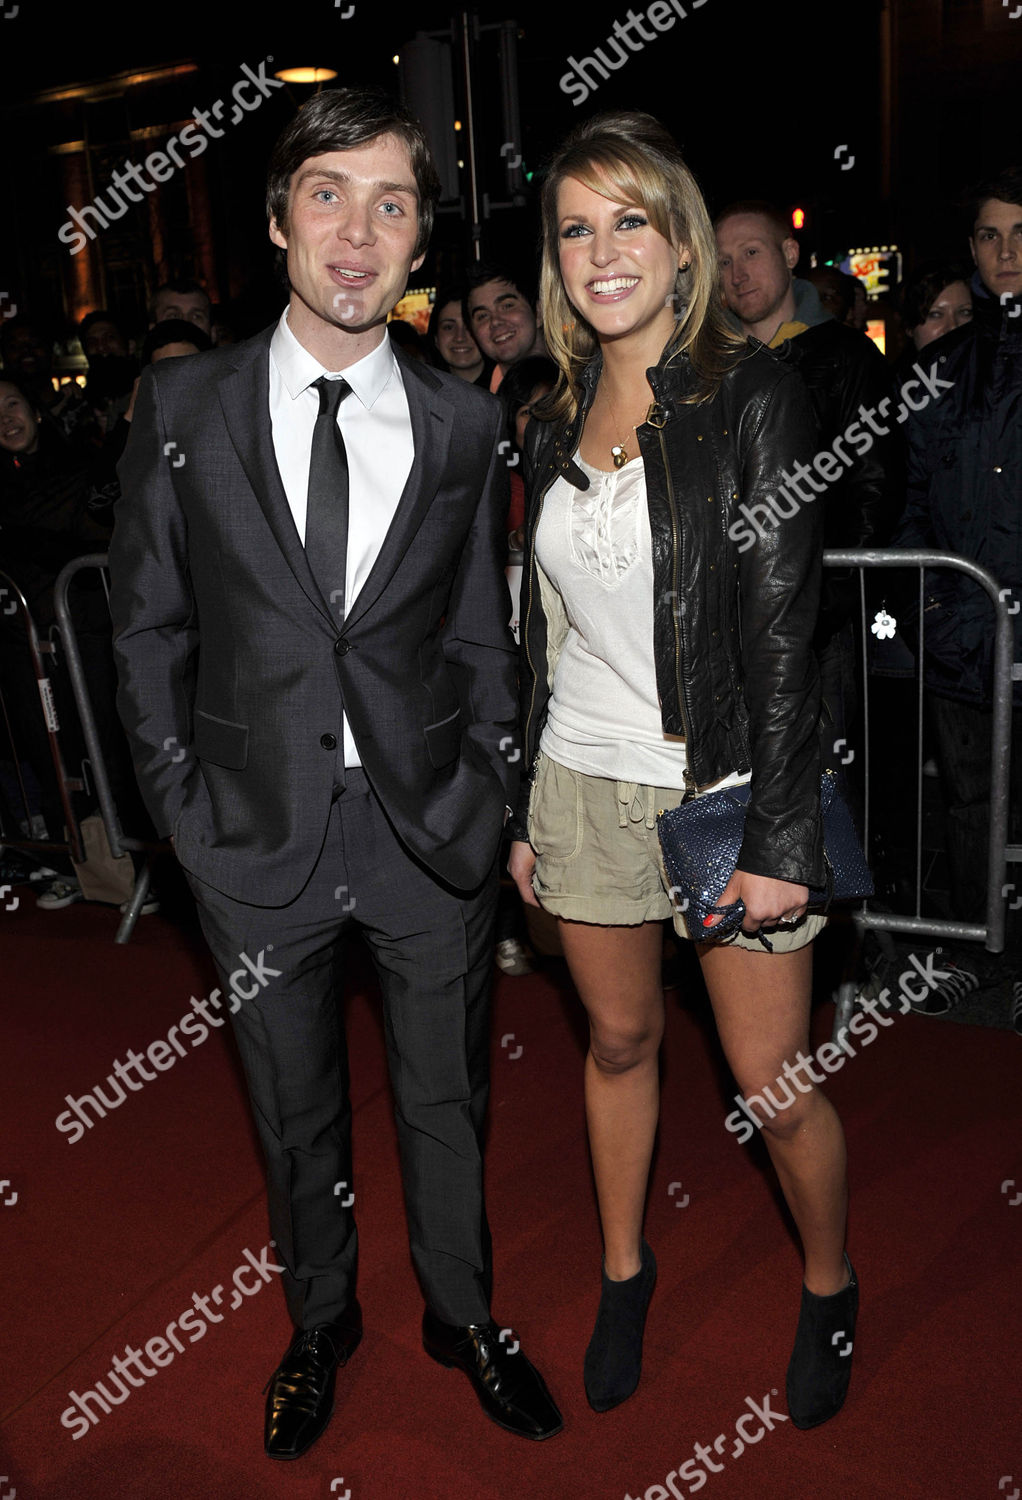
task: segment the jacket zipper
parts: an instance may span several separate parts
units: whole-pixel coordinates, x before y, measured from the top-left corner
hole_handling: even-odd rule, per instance
[[[523,731],[523,749],[529,750],[529,739],[533,717],[538,676],[531,654],[530,636],[529,629],[533,592],[532,584],[535,560],[535,540],[545,496],[557,474],[548,479],[538,499],[535,521],[531,529],[529,555],[526,559],[527,597],[526,612],[521,626],[525,647],[525,652],[532,676],[533,684],[529,707]]]
[[[686,764],[683,774],[686,788],[694,794],[696,790],[696,783],[690,769],[688,749],[691,743],[690,725],[686,710],[681,668],[680,631],[679,623],[680,541],[675,507],[673,486],[662,428],[658,432],[660,446],[666,480],[673,536],[673,599],[672,618],[674,630],[676,676],[679,710],[686,741]]]

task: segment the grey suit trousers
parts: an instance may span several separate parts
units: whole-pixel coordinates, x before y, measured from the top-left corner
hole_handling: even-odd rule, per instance
[[[297,1327],[307,1328],[339,1316],[355,1293],[358,1242],[351,1196],[353,1175],[347,1045],[338,1000],[344,980],[341,938],[354,924],[367,940],[382,989],[386,1047],[394,1095],[411,1253],[427,1303],[442,1320],[459,1326],[488,1320],[492,1254],[483,1198],[481,1142],[488,1089],[489,1005],[497,882],[496,858],[484,885],[467,897],[441,884],[401,845],[360,767],[345,771],[347,785],[334,803],[323,848],[307,885],[289,905],[274,908],[237,902],[190,876],[204,933],[225,987],[243,952],[255,962],[262,953],[265,981],[247,986],[257,993],[236,1006],[232,1020],[268,1170],[270,1221],[290,1313]]]

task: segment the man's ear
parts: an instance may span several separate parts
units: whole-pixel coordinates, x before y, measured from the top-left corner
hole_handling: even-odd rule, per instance
[[[268,233],[272,243],[282,250],[287,250],[287,239],[279,227],[275,216],[270,218]]]
[[[543,316],[542,305],[538,300],[534,305],[534,315],[537,330],[541,330],[543,326]]]
[[[424,262],[426,256],[426,252],[423,253],[414,259],[409,269],[409,274],[418,270]]]
[[[970,236],[969,239],[969,245],[974,265],[978,266],[978,262],[976,254],[974,237]]]
[[[788,237],[782,243],[781,249],[786,265],[789,270],[794,270],[797,265],[800,255],[800,248],[798,242],[792,237]]]

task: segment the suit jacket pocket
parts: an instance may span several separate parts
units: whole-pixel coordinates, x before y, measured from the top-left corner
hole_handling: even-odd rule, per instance
[[[460,751],[461,739],[461,710],[460,705],[451,715],[432,725],[425,727],[424,732],[430,761],[435,768],[440,769],[456,759]]]
[[[234,723],[196,709],[194,716],[194,750],[199,759],[231,770],[243,770],[247,762],[248,736],[248,726]]]

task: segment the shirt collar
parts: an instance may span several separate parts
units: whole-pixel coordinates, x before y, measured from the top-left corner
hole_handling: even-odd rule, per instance
[[[377,347],[360,360],[340,372],[329,372],[299,341],[289,328],[286,307],[271,338],[270,350],[288,394],[294,401],[317,379],[324,374],[342,374],[363,406],[370,410],[395,373],[400,380],[397,361],[390,338],[386,333]]]

